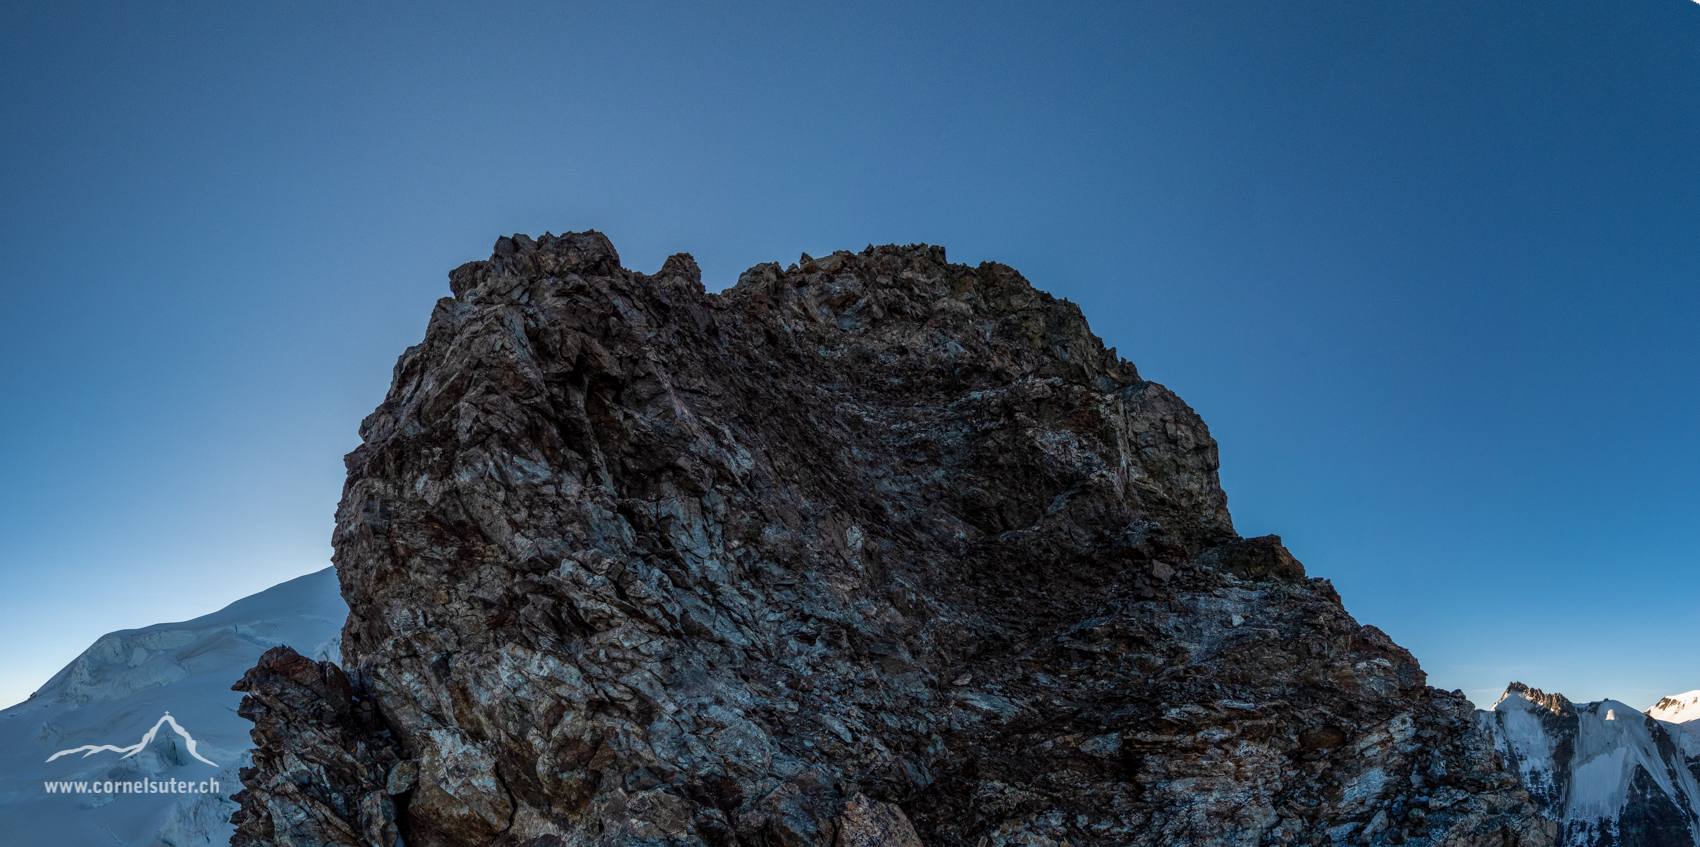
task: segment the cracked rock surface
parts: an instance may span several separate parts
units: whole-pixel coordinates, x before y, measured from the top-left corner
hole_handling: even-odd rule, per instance
[[[890,246],[750,269],[724,294],[706,293],[692,258],[676,254],[654,276],[625,270],[605,236],[594,232],[499,239],[493,257],[457,268],[421,343],[400,357],[388,398],[362,425],[337,518],[334,559],[350,609],[341,670],[272,653],[244,680],[259,745],[238,818],[238,845],[454,845],[989,847],[1318,844],[1545,845],[1556,835],[1480,733],[1463,696],[1429,689],[1415,659],[1378,630],[1354,622],[1327,581],[1311,578],[1275,536],[1243,540],[1233,531],[1207,426],[1180,398],[1101,345],[1076,306],[1035,289],[1010,267],[949,265],[941,247]]]

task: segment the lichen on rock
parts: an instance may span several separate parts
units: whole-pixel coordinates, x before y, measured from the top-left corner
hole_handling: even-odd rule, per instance
[[[245,682],[261,748],[238,815],[240,845],[377,845],[396,832],[409,847],[593,845],[873,846],[1386,844],[1539,845],[1553,833],[1479,734],[1463,696],[1429,689],[1416,660],[1377,629],[1356,624],[1326,580],[1310,578],[1278,538],[1240,539],[1218,482],[1216,444],[1194,410],[1099,342],[1076,306],[1040,291],[1003,264],[951,265],[937,246],[888,246],[751,268],[724,294],[707,293],[690,256],[672,256],[654,276],[625,270],[602,234],[500,238],[492,258],[457,268],[421,343],[400,357],[388,398],[362,425],[337,518],[334,558],[351,611],[341,648],[355,686],[322,663],[313,697],[287,696],[312,672],[271,654]]]

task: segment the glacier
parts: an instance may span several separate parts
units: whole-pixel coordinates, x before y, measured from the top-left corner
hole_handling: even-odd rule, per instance
[[[333,567],[327,568],[241,599],[214,613],[188,621],[114,632],[100,638],[27,700],[0,712],[0,840],[10,847],[198,847],[227,844],[233,829],[228,820],[237,807],[228,796],[242,789],[236,772],[248,764],[251,723],[235,714],[242,695],[230,688],[266,649],[286,643],[321,660],[340,661],[340,630],[348,614]],[[46,782],[143,781],[219,782],[218,793],[170,794],[49,794]]]
[[[1614,699],[1574,705],[1561,694],[1551,694],[1513,682],[1491,710],[1477,711],[1478,724],[1492,737],[1497,751],[1522,778],[1538,808],[1561,825],[1560,844],[1566,847],[1675,847],[1700,844],[1700,722],[1663,720],[1661,716],[1700,717],[1692,706],[1694,692],[1665,699],[1646,715]]]

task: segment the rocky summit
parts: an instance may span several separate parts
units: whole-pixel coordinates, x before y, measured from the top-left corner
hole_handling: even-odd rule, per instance
[[[275,648],[239,683],[258,747],[244,776],[234,845],[457,846],[1053,847],[1057,845],[1546,845],[1557,836],[1459,693],[1433,690],[1409,652],[1348,615],[1328,581],[1310,577],[1277,537],[1239,538],[1217,479],[1217,448],[1199,415],[1094,337],[1080,311],[999,264],[953,265],[939,246],[886,246],[751,268],[724,294],[707,293],[691,256],[675,254],[653,275],[626,270],[603,234],[500,238],[492,257],[454,269],[422,342],[401,355],[387,399],[362,425],[337,517],[334,559],[349,608],[340,667]]]

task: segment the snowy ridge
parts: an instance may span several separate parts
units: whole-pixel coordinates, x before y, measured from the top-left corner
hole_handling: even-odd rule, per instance
[[[1490,711],[1477,711],[1477,717],[1494,738],[1497,749],[1515,765],[1531,795],[1543,809],[1563,808],[1568,791],[1569,774],[1556,763],[1570,761],[1574,747],[1574,734],[1563,730],[1575,717],[1575,708],[1561,695],[1550,695],[1514,682]]]
[[[1534,802],[1562,826],[1561,845],[1572,847],[1681,847],[1700,843],[1700,734],[1611,700],[1576,705],[1561,696],[1513,683],[1492,710],[1476,713],[1482,728],[1493,738],[1496,749],[1521,774]]]
[[[26,701],[0,712],[0,839],[9,847],[203,847],[227,844],[233,828],[227,820],[236,807],[228,796],[241,789],[236,771],[248,765],[250,723],[235,714],[241,695],[229,689],[272,645],[289,644],[320,659],[339,660],[339,631],[347,615],[334,570],[329,568],[258,593],[198,619],[112,633],[100,638]],[[49,794],[43,783],[85,781],[218,781],[221,791],[211,794]]]
[[[1657,720],[1672,723],[1685,723],[1700,719],[1700,690],[1664,697],[1653,707],[1647,711],[1648,715]]]

